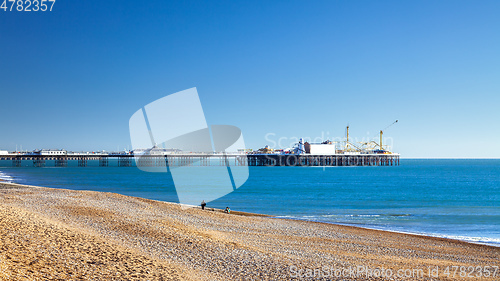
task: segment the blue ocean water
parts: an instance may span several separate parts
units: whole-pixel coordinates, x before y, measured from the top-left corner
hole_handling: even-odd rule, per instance
[[[247,182],[235,191],[208,204],[208,206],[222,208],[228,206],[235,210],[268,214],[280,217],[359,226],[363,227],[452,238],[473,242],[500,246],[500,160],[429,160],[403,159],[400,166],[386,167],[250,167],[250,176]],[[0,176],[19,183],[71,189],[111,192],[165,201],[178,202],[173,182],[169,174],[144,172],[134,167],[98,167],[36,168],[32,167],[12,168],[10,162],[0,162]]]

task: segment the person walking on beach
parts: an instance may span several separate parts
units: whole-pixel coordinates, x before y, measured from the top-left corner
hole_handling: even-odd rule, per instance
[[[224,211],[224,212],[229,214],[231,211],[229,207],[226,207]]]
[[[201,206],[202,210],[204,210],[206,205],[206,203],[204,200],[201,202]]]

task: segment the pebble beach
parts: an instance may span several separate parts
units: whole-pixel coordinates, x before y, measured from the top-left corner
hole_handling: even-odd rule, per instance
[[[269,216],[236,212],[228,214],[216,209],[182,208],[177,204],[115,194],[91,191],[80,191],[20,185],[1,182],[0,187],[0,280],[255,280],[489,280],[498,280],[500,273],[493,274],[494,268],[500,266],[500,248],[447,239],[389,232],[330,224],[273,218]],[[471,271],[469,276],[460,276],[460,268]],[[488,277],[484,271],[485,267],[490,273]]]

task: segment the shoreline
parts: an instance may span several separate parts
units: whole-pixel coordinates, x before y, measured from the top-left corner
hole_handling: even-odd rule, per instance
[[[271,217],[281,219],[290,220],[305,221],[313,223],[318,223],[329,224],[339,226],[343,226],[361,229],[393,233],[398,234],[410,235],[418,237],[430,238],[435,239],[440,239],[453,241],[471,244],[478,245],[490,246],[491,247],[500,248],[500,242],[491,243],[487,242],[477,242],[455,238],[446,237],[435,235],[428,234],[424,233],[416,233],[412,232],[398,231],[386,229],[380,229],[361,226],[348,224],[338,223],[334,223],[318,221],[304,220],[300,219],[286,218],[281,218],[278,216],[269,216]]]
[[[231,215],[235,215],[253,217],[265,217],[283,220],[303,221],[306,222],[330,225],[341,226],[365,230],[372,231],[377,231],[393,233],[433,239],[466,243],[476,245],[491,246],[489,247],[500,248],[500,243],[476,242],[463,239],[445,237],[423,233],[417,233],[384,229],[380,229],[361,226],[347,224],[326,222],[291,218],[287,218],[265,214],[247,212],[231,210]],[[45,187],[30,185],[25,185],[12,182],[0,181],[0,189],[4,189],[4,184],[10,186],[13,188],[19,187],[20,188],[39,188],[58,189],[72,191],[72,189],[68,189]],[[172,202],[150,199],[141,197],[129,196],[129,197],[135,198],[143,200],[147,200],[180,206],[181,204]],[[224,213],[223,209],[214,208],[210,207],[206,207],[206,211],[218,212],[219,213]],[[188,208],[201,209],[201,206],[188,206]],[[117,195],[128,196],[111,192],[100,192],[103,193],[108,193]],[[100,191],[91,191],[95,193]]]
[[[203,211],[199,208],[182,209],[179,204],[122,195],[115,193],[49,188],[0,182],[0,249],[0,278],[5,277],[16,279],[26,277],[46,279],[55,277],[65,279],[157,279],[190,280],[289,279],[296,277],[308,277],[297,273],[328,267],[332,270],[343,270],[362,267],[372,269],[383,268],[396,272],[407,269],[413,269],[426,274],[428,268],[444,269],[451,266],[483,267],[500,265],[500,249],[493,246],[470,243],[458,240],[406,234],[319,222],[277,218],[242,212],[223,213],[222,210]],[[364,275],[346,276],[321,275],[314,279],[338,280],[347,279],[373,279]],[[417,275],[410,278],[416,280],[446,280],[446,276]]]

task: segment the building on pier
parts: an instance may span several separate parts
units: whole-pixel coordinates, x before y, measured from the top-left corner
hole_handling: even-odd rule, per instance
[[[54,156],[67,155],[67,151],[63,149],[41,149],[39,150],[35,150],[32,152],[32,155],[50,156]]]

